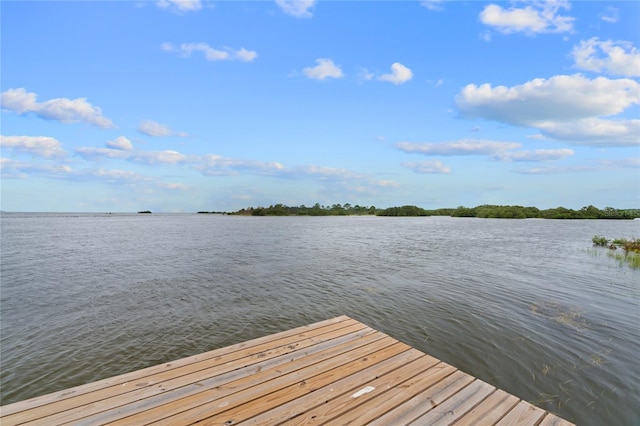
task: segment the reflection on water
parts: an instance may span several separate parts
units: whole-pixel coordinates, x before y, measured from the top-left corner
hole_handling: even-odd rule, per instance
[[[640,234],[640,221],[604,221],[501,220],[434,217],[426,218],[326,217],[261,218],[202,215],[23,215],[2,213],[2,270],[1,307],[2,404],[8,403],[344,314],[367,324],[497,386],[582,425],[640,424],[640,376],[636,354],[640,352],[640,271],[622,265],[591,246],[592,235],[632,238]]]

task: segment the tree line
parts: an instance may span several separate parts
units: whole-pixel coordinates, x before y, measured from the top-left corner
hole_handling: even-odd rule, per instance
[[[425,209],[412,205],[380,209],[373,206],[350,205],[350,203],[342,204],[322,205],[317,203],[312,206],[289,206],[282,204],[277,204],[266,207],[250,207],[226,214],[233,215],[268,216],[337,216],[360,215],[395,216],[440,216],[463,217],[492,218],[511,218],[515,219],[530,218],[559,219],[632,219],[640,217],[640,209],[618,209],[610,207],[600,209],[592,205],[586,206],[578,210],[570,209],[563,207],[544,209],[514,205],[482,205],[470,208],[461,206],[455,208]]]
[[[353,206],[349,203],[344,204],[322,205],[317,203],[309,207],[304,205],[291,207],[283,204],[277,204],[266,207],[252,207],[244,208],[238,211],[227,214],[238,215],[267,216],[335,216],[358,215],[375,215],[379,210],[374,206],[363,206],[357,205]]]

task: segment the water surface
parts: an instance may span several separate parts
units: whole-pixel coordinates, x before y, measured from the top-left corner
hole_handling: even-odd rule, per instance
[[[187,214],[1,214],[1,284],[0,301],[2,405],[344,314],[352,317],[524,399],[582,425],[640,424],[640,371],[637,360],[640,349],[640,271],[618,264],[605,249],[592,247],[591,237],[640,237],[640,221],[612,221],[510,220],[436,217],[416,218],[345,217],[245,217]]]

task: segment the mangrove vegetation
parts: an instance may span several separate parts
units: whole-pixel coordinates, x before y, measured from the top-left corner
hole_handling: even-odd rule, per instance
[[[225,213],[231,215],[262,216],[337,216],[360,215],[395,216],[410,216],[414,217],[425,216],[437,216],[520,219],[530,218],[551,219],[631,219],[640,218],[640,209],[618,209],[610,207],[600,209],[592,205],[586,206],[578,210],[561,207],[546,209],[540,209],[536,207],[527,207],[515,205],[482,205],[470,208],[462,206],[454,208],[426,209],[413,205],[406,205],[397,207],[381,208],[370,206],[351,205],[350,203],[342,204],[322,205],[317,203],[312,206],[289,206],[282,204],[277,204],[266,207],[248,207],[232,213]],[[201,211],[200,213],[214,213]],[[223,212],[214,212],[219,214]]]

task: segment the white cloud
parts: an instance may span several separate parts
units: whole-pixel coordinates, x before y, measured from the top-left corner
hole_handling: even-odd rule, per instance
[[[413,75],[412,71],[409,68],[397,62],[391,65],[392,74],[385,74],[378,77],[379,80],[383,81],[387,81],[397,85],[402,84],[412,79]]]
[[[636,120],[606,120],[599,117],[613,116],[640,102],[640,83],[630,79],[610,79],[603,77],[592,79],[577,74],[555,76],[549,79],[537,79],[512,87],[470,84],[463,88],[456,98],[456,104],[461,114],[466,117],[476,117],[503,122],[512,125],[538,128],[543,135],[574,142],[579,145],[581,138],[586,145],[596,143],[624,146],[638,139]]]
[[[370,72],[368,69],[364,68],[360,68],[359,72],[358,73],[357,78],[362,81],[367,81],[371,80],[375,77],[374,73]]]
[[[174,13],[183,14],[187,12],[196,12],[202,9],[202,4],[201,0],[161,0],[156,3],[158,7],[174,12]]]
[[[37,102],[37,95],[32,92],[28,92],[23,88],[10,89],[0,94],[0,104],[3,109],[21,114],[33,113],[40,118],[59,121],[63,123],[70,123],[83,122],[103,128],[109,128],[114,127],[112,121],[103,116],[100,108],[92,106],[85,98],[70,99],[66,98],[56,98],[40,103]]]
[[[504,142],[485,140],[462,139],[457,141],[437,143],[422,143],[400,142],[395,145],[400,150],[407,153],[414,153],[428,155],[455,156],[462,155],[496,155],[508,150],[519,148],[522,144],[514,142]]]
[[[422,0],[420,3],[422,6],[430,10],[434,11],[438,11],[443,10],[443,5],[446,0]]]
[[[640,157],[632,157],[628,158],[611,160],[600,160],[599,163],[601,166],[613,169],[627,168],[640,169]]]
[[[127,159],[131,157],[131,152],[120,149],[104,148],[80,147],[75,149],[75,153],[81,157],[87,160],[100,160],[104,158],[117,159]]]
[[[183,191],[187,191],[191,189],[192,188],[188,185],[180,183],[158,183],[157,186],[164,189],[175,190]]]
[[[477,155],[488,156],[498,161],[537,162],[544,162],[558,160],[574,154],[572,149],[538,149],[534,151],[514,151],[522,146],[516,142],[505,142],[486,140],[463,139],[457,141],[438,143],[419,143],[401,142],[395,145],[402,152],[421,154],[429,156],[456,156]],[[450,169],[444,165],[439,160],[423,162],[411,162],[403,163],[403,166],[413,169],[417,173],[449,173]]]
[[[166,164],[172,164],[183,163],[189,161],[189,157],[184,154],[173,150],[165,150],[163,151],[138,151],[132,154],[129,158],[133,162],[145,164],[155,164],[159,163]]]
[[[238,60],[246,62],[249,62],[253,60],[257,57],[257,52],[255,51],[250,51],[244,48],[241,48],[241,49],[235,52],[235,55]]]
[[[343,73],[339,66],[335,65],[331,59],[325,58],[320,58],[315,61],[319,64],[314,67],[309,67],[303,69],[304,74],[309,78],[314,79],[323,80],[327,78],[343,78]]]
[[[408,162],[402,163],[402,166],[411,169],[416,173],[423,174],[436,174],[440,173],[447,174],[451,172],[450,168],[444,165],[441,161],[437,160],[429,160],[431,161],[413,162]]]
[[[67,165],[53,164],[49,162],[45,163],[41,163],[30,161],[18,161],[0,157],[0,169],[3,179],[25,179],[29,177],[29,173],[33,173],[49,177],[56,178],[68,176],[73,172],[73,169]]]
[[[609,23],[614,23],[618,22],[619,18],[619,9],[609,6],[611,7],[607,7],[605,12],[600,15],[601,20],[602,20]]]
[[[287,14],[299,18],[308,18],[312,16],[312,10],[317,2],[314,0],[276,0],[276,4]]]
[[[545,136],[564,141],[570,144],[588,146],[629,146],[640,145],[640,120],[636,119],[624,120],[606,120],[595,118],[590,118],[568,123],[562,123],[550,122],[544,123],[539,126],[541,133]]]
[[[630,79],[608,79],[602,76],[592,80],[579,74],[554,76],[549,79],[535,79],[520,85],[511,87],[499,86],[493,87],[489,84],[476,85],[472,84],[465,86],[456,98],[456,106],[465,116],[476,116],[526,126],[548,121],[567,121],[595,116],[617,114],[640,101],[640,83]]]
[[[141,122],[137,129],[141,133],[151,136],[157,137],[176,136],[184,137],[188,134],[181,132],[176,132],[170,129],[167,125],[150,120],[146,120]]]
[[[113,169],[106,169],[100,168],[98,169],[85,169],[78,172],[76,177],[83,180],[88,177],[95,178],[108,183],[125,183],[151,181],[151,179],[137,173],[129,171]]]
[[[120,149],[84,147],[75,149],[75,153],[86,160],[119,159],[127,160],[134,163],[150,165],[153,164],[169,164],[188,163],[197,161],[197,158],[191,157],[173,150],[155,151],[128,151]]]
[[[59,141],[51,137],[39,136],[0,136],[0,147],[19,153],[25,153],[34,156],[49,158],[58,157],[62,157],[66,155]]]
[[[161,50],[168,52],[177,52],[188,58],[194,52],[201,52],[207,61],[234,61],[251,62],[258,56],[256,51],[251,51],[244,48],[244,47],[238,50],[236,49],[226,47],[222,50],[213,48],[206,43],[183,43],[177,46],[169,42],[165,42],[161,44]]]
[[[553,166],[537,167],[521,170],[513,170],[517,173],[528,174],[547,174],[570,173],[599,172],[604,172],[619,171],[625,169],[632,169],[637,170],[640,166],[640,157],[630,157],[630,158],[610,160],[600,160],[596,162],[592,162],[578,165],[566,166]]]
[[[127,151],[133,150],[133,146],[130,140],[123,136],[121,136],[112,141],[108,141],[105,145],[109,148]]]
[[[544,162],[558,160],[572,155],[576,152],[570,149],[538,149],[534,151],[527,151],[505,152],[498,154],[495,158],[504,161],[531,162]]]
[[[522,32],[528,34],[569,32],[573,30],[573,22],[575,18],[568,16],[561,16],[559,13],[560,9],[570,9],[570,5],[568,1],[564,0],[551,0],[547,1],[533,1],[523,8],[512,7],[508,9],[503,9],[500,5],[494,4],[487,5],[480,14],[480,18],[481,22],[496,29],[501,32],[506,34],[518,32]]]
[[[596,37],[587,40],[582,40],[579,45],[574,47],[572,53],[575,62],[574,66],[584,70],[598,72],[606,72],[610,74],[631,77],[640,77],[640,52],[632,43],[625,41],[601,41]]]

